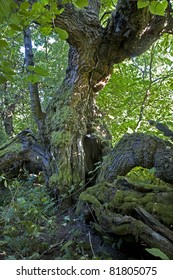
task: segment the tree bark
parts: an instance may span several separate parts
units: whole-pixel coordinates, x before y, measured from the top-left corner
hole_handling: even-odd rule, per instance
[[[1,174],[3,174],[8,178],[14,178],[19,176],[20,172],[23,172],[23,169],[26,169],[28,172],[38,174],[39,171],[43,171],[47,177],[48,175],[47,173],[50,155],[45,148],[37,143],[39,141],[35,137],[33,132],[27,128],[26,130],[22,131],[9,141],[5,144],[0,147],[0,170]],[[46,177],[46,181],[49,179]]]
[[[172,143],[163,140],[159,138],[154,136],[141,133],[125,134],[117,145],[113,149],[110,156],[103,162],[98,178],[98,182],[107,181],[111,182],[119,176],[123,176],[127,174],[133,167],[139,166],[150,169],[154,167],[155,169],[155,175],[164,181],[173,184],[173,176],[172,172],[173,168],[173,164],[172,160],[173,156],[173,147]]]
[[[95,169],[94,164],[100,161],[107,145],[106,142],[109,138],[109,134],[101,120],[101,115],[95,103],[95,93],[90,84],[92,69],[95,64],[95,57],[92,49],[88,48],[85,54],[81,53],[75,48],[71,46],[69,52],[69,63],[65,80],[50,104],[48,108],[45,123],[45,134],[46,142],[50,144],[50,148],[57,163],[56,169],[57,173],[54,171],[54,165],[52,169],[51,163],[53,184],[57,185],[61,194],[67,193],[69,186],[74,186],[76,191],[78,191],[79,185],[81,183],[85,184],[87,175],[91,170]]]

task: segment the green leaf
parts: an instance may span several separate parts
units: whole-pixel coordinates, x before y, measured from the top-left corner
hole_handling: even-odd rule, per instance
[[[48,5],[49,4],[49,0],[41,0],[40,2],[44,5]]]
[[[0,84],[4,84],[7,80],[7,78],[5,76],[1,75],[0,76]]]
[[[82,8],[88,6],[88,0],[76,0],[75,4],[80,8]]]
[[[42,76],[48,76],[49,74],[49,72],[45,69],[40,66],[36,66],[34,69],[35,73]]]
[[[20,9],[22,10],[26,10],[30,8],[30,4],[27,2],[23,2],[22,4],[21,2]]]
[[[159,2],[155,1],[152,1],[149,6],[149,9],[152,14],[161,15],[159,16],[164,16],[165,9],[167,8],[168,2],[166,1]]]
[[[138,0],[137,5],[138,9],[146,7],[149,5],[149,1],[145,0]]]
[[[68,37],[68,33],[64,30],[58,27],[55,27],[54,29],[56,33],[58,33],[60,39],[62,40],[66,40]]]
[[[21,26],[14,24],[10,24],[11,29],[15,30],[16,31],[22,31],[22,30]]]
[[[168,6],[168,1],[167,0],[163,0],[162,3],[162,5],[164,9],[165,11]]]
[[[52,27],[48,26],[44,27],[41,27],[40,30],[42,34],[47,36],[48,35],[52,32]]]
[[[1,39],[0,42],[0,48],[4,48],[8,47],[8,42],[5,40]]]
[[[15,256],[11,255],[10,255],[5,259],[10,260],[16,260]]]
[[[11,8],[11,0],[5,1],[7,0],[0,0],[0,17],[3,18],[8,19],[10,14]]]
[[[29,65],[28,67],[27,65],[27,70],[32,72],[33,70],[34,72],[34,66],[33,65]]]
[[[67,241],[61,248],[60,251],[62,251],[67,248],[73,244],[74,244],[74,241],[72,240]]]
[[[36,12],[34,13],[39,14],[45,12],[46,10],[43,3],[39,2],[35,2],[32,6],[32,12]]]
[[[155,174],[156,172],[156,168],[154,167],[150,169],[149,170],[150,175],[151,174]]]
[[[27,81],[33,84],[37,83],[39,80],[39,79],[38,75],[34,74],[29,74],[27,77]]]
[[[3,66],[2,71],[3,69],[4,74],[9,75],[15,75],[15,73],[13,69],[7,66]]]
[[[159,249],[157,248],[152,248],[150,249],[146,248],[148,249],[144,249],[151,254],[156,257],[159,257],[163,260],[169,260],[168,256]]]

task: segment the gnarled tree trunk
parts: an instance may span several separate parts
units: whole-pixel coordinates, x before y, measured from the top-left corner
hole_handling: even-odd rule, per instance
[[[112,72],[113,65],[133,56],[139,55],[144,52],[160,37],[162,33],[171,30],[172,23],[168,15],[165,17],[151,15],[147,9],[137,9],[137,3],[134,1],[122,0],[118,1],[117,7],[112,13],[105,29],[101,24],[99,20],[100,1],[96,0],[89,0],[89,6],[83,9],[77,9],[71,3],[64,6],[64,12],[55,18],[54,25],[63,28],[68,32],[69,54],[69,61],[65,79],[62,85],[48,107],[45,122],[45,137],[55,160],[50,164],[51,174],[50,183],[59,190],[61,194],[67,193],[71,185],[78,192],[80,183],[86,182],[86,173],[93,170],[96,162],[100,161],[105,150],[106,142],[110,137],[101,119],[101,114],[99,113],[95,103],[96,94],[100,91],[107,82]]]
[[[47,139],[56,162],[56,165],[51,166],[52,175],[49,181],[57,186],[61,194],[66,193],[69,187],[73,185],[76,191],[78,190],[80,183],[85,184],[89,172],[95,169],[94,164],[100,161],[106,149],[107,143],[110,137],[108,132],[102,122],[101,114],[98,109],[95,102],[95,96],[96,94],[91,85],[92,73],[96,63],[95,53],[92,45],[89,50],[88,48],[85,54],[73,47],[70,47],[69,54],[69,65],[67,71],[66,78],[63,83],[57,94],[53,99],[47,110],[47,115],[45,121],[45,135]]]

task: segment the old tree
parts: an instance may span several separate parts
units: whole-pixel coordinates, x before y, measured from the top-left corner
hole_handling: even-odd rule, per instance
[[[115,147],[111,149],[111,136],[102,118],[102,114],[96,104],[96,97],[101,89],[107,84],[112,73],[114,65],[142,54],[146,51],[165,33],[173,34],[173,22],[171,1],[119,0],[111,7],[115,7],[110,12],[103,10],[102,4],[106,5],[106,1],[95,0],[83,1],[34,1],[13,0],[8,5],[1,1],[1,16],[5,24],[16,27],[19,23],[24,31],[25,61],[29,75],[34,73],[34,64],[30,34],[30,25],[54,29],[67,41],[69,46],[68,65],[64,79],[60,87],[56,91],[45,112],[42,111],[37,81],[30,81],[29,87],[32,112],[39,131],[35,136],[30,128],[21,132],[0,148],[0,171],[8,178],[16,177],[25,163],[25,167],[31,173],[43,171],[46,185],[51,194],[56,198],[58,205],[64,209],[77,205],[76,214],[88,222],[92,222],[92,227],[101,234],[106,233],[112,236],[133,236],[137,242],[143,243],[152,248],[158,248],[173,260],[173,234],[171,229],[173,224],[173,162],[173,147],[170,141],[165,141],[155,136],[140,133],[126,134]],[[160,183],[146,184],[131,180],[127,175],[136,166],[154,170],[155,175],[160,178]],[[165,126],[159,125],[158,128],[167,136],[173,137],[171,131]],[[2,67],[2,74],[5,84],[5,74],[6,69]],[[14,14],[17,24],[9,21],[14,19]],[[2,37],[1,45],[6,44]]]

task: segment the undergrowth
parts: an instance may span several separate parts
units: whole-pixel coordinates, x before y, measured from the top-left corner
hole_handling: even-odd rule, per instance
[[[48,194],[45,186],[40,184],[35,184],[35,176],[30,176],[26,181],[18,180],[20,179],[7,180],[1,175],[0,200],[0,258],[7,259],[39,259],[41,253],[49,247],[49,239],[52,236],[56,226],[56,217],[55,215],[57,210],[54,202]]]

